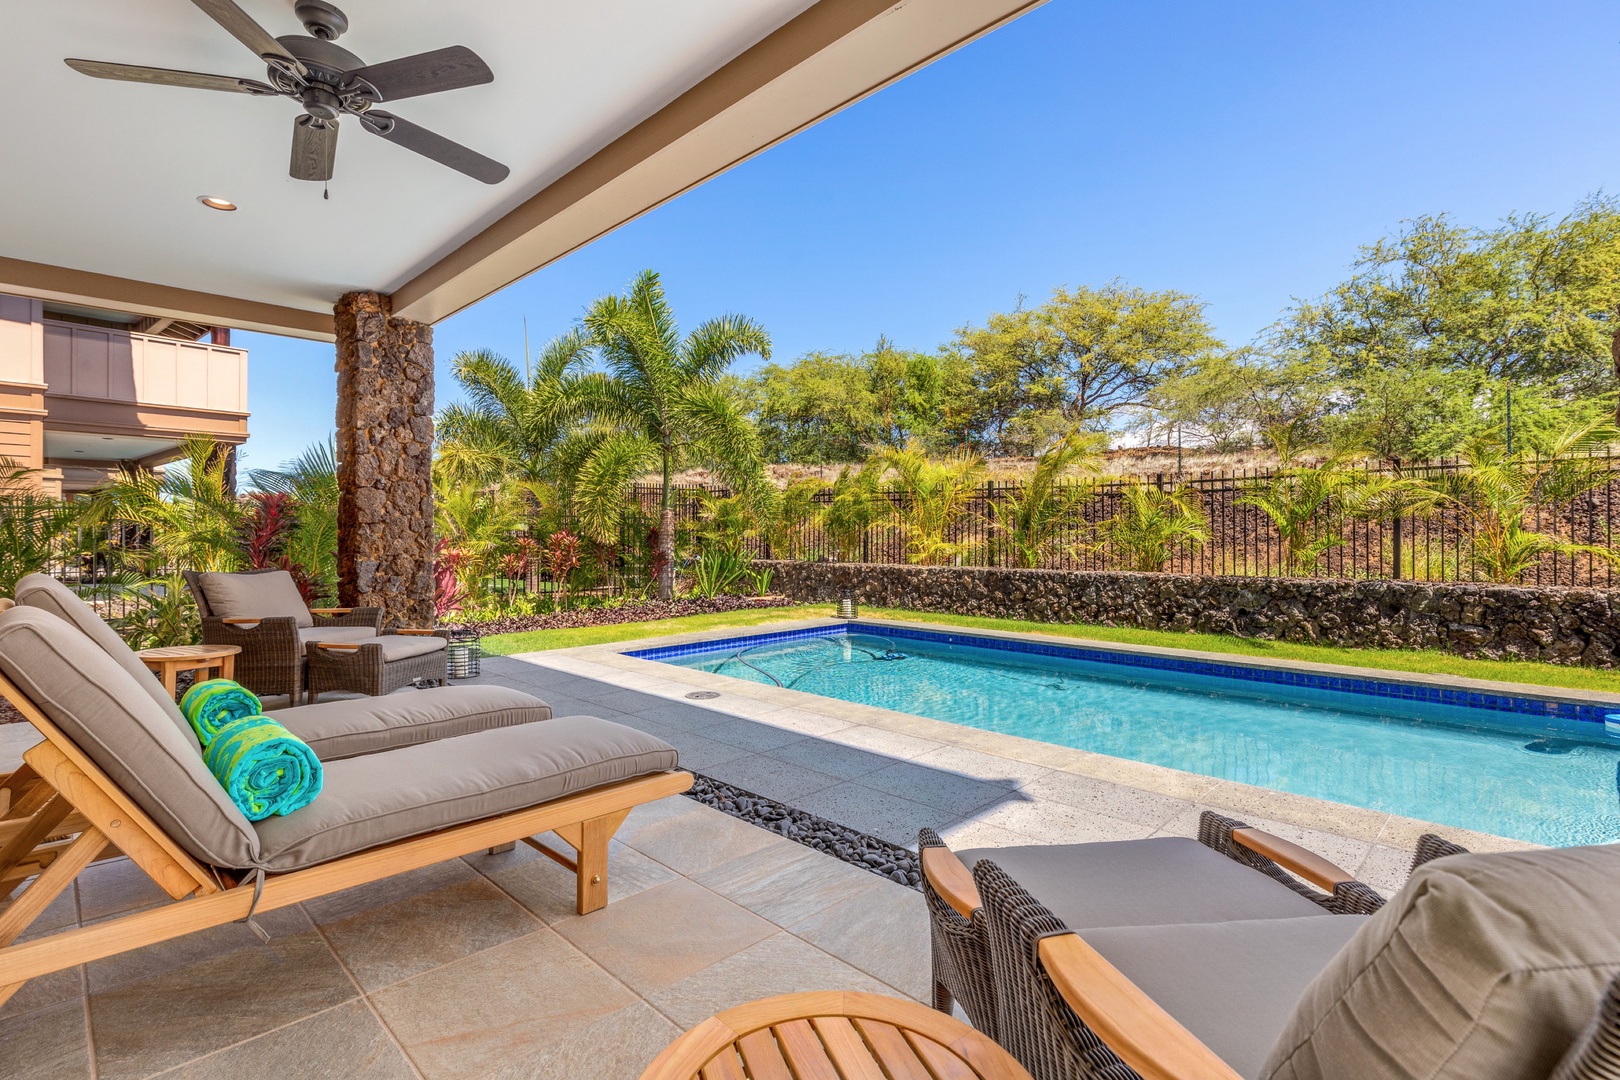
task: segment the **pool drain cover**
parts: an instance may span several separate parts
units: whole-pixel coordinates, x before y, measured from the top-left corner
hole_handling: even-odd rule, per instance
[[[685,698],[692,700],[704,700],[718,698],[720,693],[712,691],[695,691],[686,694]]]

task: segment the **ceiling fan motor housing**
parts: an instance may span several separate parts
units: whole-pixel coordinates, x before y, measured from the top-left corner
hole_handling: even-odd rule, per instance
[[[326,40],[334,40],[347,31],[349,25],[346,15],[335,6],[322,0],[301,0],[295,6],[295,14],[303,24],[310,35]]]

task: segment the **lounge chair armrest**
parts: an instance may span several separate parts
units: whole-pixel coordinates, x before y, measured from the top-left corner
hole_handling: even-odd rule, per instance
[[[334,607],[330,608],[310,608],[310,614],[329,617],[340,615],[346,615],[352,613],[355,609],[351,607]]]
[[[1245,826],[1232,829],[1233,842],[1268,859],[1306,881],[1330,893],[1340,885],[1356,881],[1354,876],[1317,854],[1274,835],[1252,827]]]
[[[1069,932],[1040,939],[1037,949],[1040,961],[1063,1000],[1115,1055],[1145,1080],[1240,1080],[1237,1073],[1078,935]]]
[[[307,644],[309,648],[341,652],[357,652],[363,648],[366,643],[340,642],[311,642]]]
[[[409,636],[432,636],[437,632],[431,628],[397,628],[390,632],[395,634]]]
[[[202,619],[202,643],[210,645],[239,645],[247,653],[256,646],[275,647],[286,646],[296,648],[297,636],[297,622],[292,616],[270,616],[262,618],[209,616]]]
[[[981,905],[979,894],[971,873],[958,856],[946,846],[924,847],[921,852],[921,872],[936,893],[954,910],[964,918],[970,918]]]

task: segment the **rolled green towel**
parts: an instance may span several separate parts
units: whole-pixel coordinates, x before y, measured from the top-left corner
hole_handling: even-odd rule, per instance
[[[224,724],[204,750],[203,759],[237,807],[254,822],[275,815],[286,815],[312,802],[322,789],[322,765],[312,749],[277,722],[265,716],[249,716]]]
[[[208,746],[222,727],[237,719],[261,715],[263,711],[260,699],[250,691],[233,681],[224,679],[212,679],[194,684],[182,697],[179,703],[180,710],[194,730],[203,746]]]

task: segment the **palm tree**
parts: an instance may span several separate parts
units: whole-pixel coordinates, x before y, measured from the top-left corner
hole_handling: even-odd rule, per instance
[[[775,512],[765,531],[773,556],[782,559],[797,559],[808,543],[808,532],[825,519],[827,509],[820,501],[820,494],[828,488],[825,482],[818,478],[810,477],[793,482],[781,494]]]
[[[889,517],[893,510],[890,500],[881,489],[881,475],[885,468],[874,459],[857,468],[844,466],[830,488],[831,500],[822,517],[825,532],[838,549],[840,561],[848,562],[855,559],[870,528]]]
[[[976,455],[956,453],[941,461],[931,460],[920,443],[914,440],[904,448],[885,451],[874,458],[872,463],[880,470],[893,470],[897,475],[896,484],[908,498],[901,524],[906,538],[908,561],[916,564],[942,565],[957,553],[959,545],[947,539],[951,529],[966,508],[978,483],[984,475],[984,461]]]
[[[1010,544],[1016,565],[1021,568],[1035,568],[1045,559],[1052,549],[1064,525],[1072,520],[1082,505],[1091,498],[1096,488],[1092,480],[1097,471],[1099,454],[1106,440],[1098,435],[1072,433],[1046,449],[1037,457],[1034,470],[1028,480],[1000,503],[992,505],[996,531]],[[1080,483],[1062,484],[1062,479],[1073,468],[1086,478]]]
[[[571,387],[584,373],[590,358],[590,341],[583,330],[574,330],[552,339],[522,373],[507,359],[489,350],[462,351],[452,358],[452,372],[469,399],[446,407],[437,418],[438,457],[444,469],[455,482],[482,485],[509,478],[531,485],[550,480],[567,480],[572,455],[565,452],[570,432],[566,407]]]
[[[285,463],[278,469],[255,469],[248,473],[249,482],[260,491],[289,497],[293,505],[293,523],[281,547],[281,556],[285,566],[310,587],[312,601],[319,603],[334,599],[337,591],[337,545],[339,488],[334,446],[329,438],[325,443],[312,444],[298,457]]]
[[[487,591],[485,582],[496,572],[501,558],[513,549],[513,536],[524,526],[522,502],[514,489],[501,485],[482,487],[454,482],[442,467],[434,477],[434,515],[435,535],[456,557],[457,575],[469,600],[482,599]]]
[[[128,466],[110,481],[90,494],[86,519],[95,522],[122,521],[149,529],[155,554],[168,566],[204,571],[232,571],[242,568],[241,532],[245,510],[226,481],[226,457],[212,438],[191,435],[182,442],[180,460],[165,467],[161,473]]]
[[[1607,485],[1615,478],[1609,461],[1591,455],[1620,435],[1607,424],[1589,423],[1570,428],[1552,438],[1545,457],[1520,450],[1510,454],[1495,433],[1470,438],[1458,450],[1469,466],[1432,484],[1437,499],[1457,509],[1469,525],[1471,551],[1478,571],[1489,581],[1503,583],[1516,581],[1546,555],[1588,554],[1620,567],[1620,554],[1607,546],[1575,543],[1528,526],[1527,519],[1540,508],[1556,514],[1580,497]]]
[[[588,308],[583,325],[607,370],[578,377],[570,384],[564,414],[587,423],[587,436],[575,479],[574,502],[582,529],[595,541],[612,542],[624,510],[626,491],[637,477],[655,469],[660,473],[658,597],[665,600],[674,596],[675,526],[671,497],[671,476],[684,461],[712,462],[723,483],[767,508],[774,494],[765,483],[758,436],[745,407],[722,378],[734,360],[748,354],[770,357],[770,339],[764,328],[746,317],[730,315],[707,320],[682,338],[657,274],[649,269],[638,276],[625,295],[603,297]]]
[[[0,457],[0,596],[10,597],[19,578],[47,569],[52,558],[63,546],[66,532],[76,516],[73,505],[44,495],[38,489],[34,478],[37,472],[9,458]]]
[[[1120,511],[1098,528],[1104,543],[1120,556],[1128,569],[1141,572],[1162,572],[1167,562],[1184,546],[1199,546],[1208,541],[1207,521],[1195,491],[1184,484],[1169,490],[1134,479],[1123,488]]]

